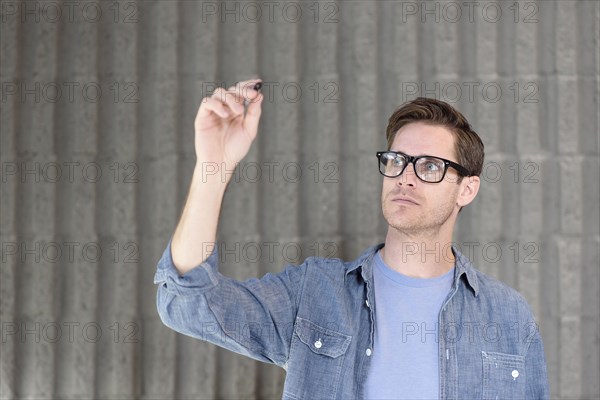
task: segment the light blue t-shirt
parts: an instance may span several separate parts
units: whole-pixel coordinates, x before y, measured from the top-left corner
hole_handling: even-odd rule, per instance
[[[365,397],[369,399],[439,399],[439,392],[438,316],[442,305],[451,289],[454,275],[454,268],[444,275],[429,279],[408,277],[393,270],[384,263],[379,252],[375,255],[373,269],[375,300],[375,333],[373,354],[365,388]]]

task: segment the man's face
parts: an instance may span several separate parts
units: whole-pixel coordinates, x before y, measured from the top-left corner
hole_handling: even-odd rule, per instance
[[[404,233],[416,234],[425,232],[436,233],[445,224],[453,224],[459,209],[457,201],[460,186],[458,183],[459,175],[453,168],[449,167],[444,180],[438,183],[429,183],[421,181],[415,174],[413,164],[409,163],[400,177],[393,178],[383,177],[382,206],[384,216],[390,226]],[[450,131],[444,127],[429,125],[419,122],[404,125],[396,134],[390,150],[404,153],[411,156],[430,155],[457,162],[454,147],[454,137]]]

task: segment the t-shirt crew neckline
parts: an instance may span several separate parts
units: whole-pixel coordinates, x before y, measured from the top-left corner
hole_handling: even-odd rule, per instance
[[[421,288],[446,285],[453,279],[455,268],[454,266],[446,273],[437,277],[429,278],[420,278],[407,276],[394,270],[384,262],[381,256],[381,251],[378,251],[375,256],[375,265],[385,277],[397,284],[408,287]]]

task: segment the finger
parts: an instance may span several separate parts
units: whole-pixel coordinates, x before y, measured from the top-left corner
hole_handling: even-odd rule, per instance
[[[262,82],[262,79],[258,78],[254,78],[247,80],[238,82],[235,86],[237,88],[249,87],[253,87],[256,83],[261,82]]]
[[[244,106],[248,106],[249,102],[256,98],[258,92],[254,88],[257,83],[262,83],[262,79],[258,78],[248,80],[239,82],[234,86],[234,90],[243,100]]]
[[[236,91],[240,95],[242,96],[246,103],[246,104],[256,98],[259,92],[255,88],[258,83],[262,83],[262,80],[258,79],[255,79],[247,81],[241,83]]]
[[[212,113],[216,114],[219,118],[226,118],[232,115],[239,115],[243,113],[246,106],[257,98],[258,92],[252,89],[261,79],[253,79],[240,82],[226,90],[222,88],[217,88],[210,97],[205,97],[202,101],[198,114],[199,119],[207,117]]]
[[[254,79],[240,82],[234,86],[230,87],[226,92],[219,92],[225,99],[227,104],[233,109],[236,115],[239,115],[243,109],[248,107],[249,103],[255,100],[258,96],[258,92],[255,88],[258,83],[262,83],[262,80],[258,79]],[[232,103],[238,103],[243,105],[242,109],[238,108],[237,105],[232,105]],[[235,101],[231,101],[232,96]]]
[[[254,137],[257,132],[261,114],[262,112],[262,104],[264,97],[261,93],[257,93],[256,97],[252,101],[248,106],[246,116],[243,123],[246,130],[248,132]]]
[[[212,113],[216,114],[219,117],[224,118],[230,115],[228,110],[227,112],[227,107],[219,101],[216,95],[223,89],[218,87],[210,96],[205,97],[201,100],[201,104],[197,115],[197,119],[202,118],[210,117]]]
[[[209,117],[211,113],[217,114],[216,115],[221,118],[227,118],[231,116],[230,109],[223,103],[216,98],[206,98],[204,99],[199,111],[199,118]]]
[[[211,97],[211,98],[216,99],[227,105],[231,111],[230,114],[235,115],[241,115],[244,111],[244,101],[242,97],[234,91],[227,91],[221,88],[217,88]]]

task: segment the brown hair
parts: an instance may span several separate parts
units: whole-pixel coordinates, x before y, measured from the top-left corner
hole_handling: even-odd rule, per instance
[[[477,133],[473,130],[465,117],[457,110],[447,103],[439,100],[428,98],[420,97],[402,105],[390,116],[386,134],[389,150],[397,133],[404,126],[413,122],[418,122],[445,127],[453,133],[455,138],[455,151],[457,159],[457,163],[465,167],[469,172],[469,176],[480,176],[483,167],[484,153],[484,145]]]

